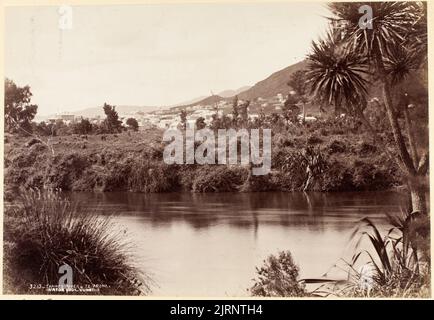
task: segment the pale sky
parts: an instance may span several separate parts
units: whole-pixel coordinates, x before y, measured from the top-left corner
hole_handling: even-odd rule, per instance
[[[260,4],[197,4],[74,6],[72,12],[72,30],[59,30],[59,7],[8,7],[5,11],[5,74],[19,85],[30,85],[34,96],[32,101],[40,106],[37,114],[44,115],[99,106],[105,102],[116,105],[135,105],[162,106],[171,105],[209,94],[254,84],[275,72],[303,59],[308,52],[312,40],[316,40],[325,31],[327,11],[323,3],[264,3]]]

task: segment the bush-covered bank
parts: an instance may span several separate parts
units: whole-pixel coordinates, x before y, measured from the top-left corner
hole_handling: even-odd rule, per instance
[[[168,165],[164,163],[162,157],[164,146],[162,142],[162,131],[152,130],[145,132],[127,132],[112,135],[66,136],[52,137],[49,144],[30,138],[7,135],[5,141],[5,186],[10,190],[20,187],[46,187],[74,191],[117,191],[150,192],[189,191],[198,192],[251,191],[279,190],[284,191],[311,190],[316,191],[339,191],[384,190],[401,184],[399,171],[394,163],[373,143],[369,134],[359,133],[342,135],[338,132],[329,131],[324,125],[314,124],[301,129],[296,127],[273,132],[272,141],[272,170],[267,176],[250,176],[248,167],[219,165]],[[308,178],[307,168],[317,163],[311,159],[321,157],[321,170],[307,182]]]
[[[5,207],[4,224],[4,292],[10,294],[61,294],[66,292],[52,291],[58,289],[59,280],[61,276],[59,268],[64,265],[71,267],[72,273],[72,285],[70,294],[138,295],[149,292],[148,280],[139,270],[134,267],[128,244],[120,232],[115,232],[109,218],[98,216],[81,208],[79,204],[64,200],[58,193],[51,191],[44,191],[24,190],[14,202]]]

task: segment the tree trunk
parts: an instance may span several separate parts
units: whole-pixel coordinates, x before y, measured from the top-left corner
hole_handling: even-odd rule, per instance
[[[415,168],[417,168],[419,161],[419,157],[417,151],[414,134],[413,133],[411,119],[408,110],[408,106],[404,106],[403,112],[407,129],[408,136],[409,140],[411,154]]]
[[[425,193],[425,189],[420,180],[421,177],[417,177],[409,180],[409,188],[411,200],[412,212],[414,212],[427,213],[426,198]]]
[[[303,109],[303,121],[302,119],[303,123],[304,125],[305,123],[305,116],[306,118],[305,109],[305,105],[304,101],[302,105]]]
[[[375,50],[377,51],[375,55],[377,69],[380,74],[382,74],[382,92],[384,103],[388,117],[392,130],[393,135],[395,143],[398,149],[401,160],[404,165],[408,175],[415,176],[416,174],[416,170],[413,164],[413,162],[406,147],[403,135],[399,126],[397,114],[395,108],[394,110],[391,94],[391,87],[389,79],[384,67],[381,54],[379,50]]]
[[[420,181],[421,176],[418,173],[418,168],[413,164],[413,160],[409,153],[398,122],[398,118],[396,110],[394,109],[391,94],[391,85],[384,67],[382,57],[379,48],[374,48],[377,72],[382,75],[382,91],[384,103],[392,130],[394,140],[399,152],[400,158],[406,172],[404,172],[409,180],[409,185],[411,200],[412,212],[418,211],[423,214],[427,214],[425,195],[423,187]]]
[[[408,174],[414,176],[416,173],[413,163],[408,151],[398,122],[397,115],[392,105],[392,101],[390,91],[390,84],[386,78],[383,82],[383,89],[382,87],[383,96],[388,116],[391,125],[392,131],[394,138],[396,146],[397,145],[401,160],[404,165],[406,169]]]

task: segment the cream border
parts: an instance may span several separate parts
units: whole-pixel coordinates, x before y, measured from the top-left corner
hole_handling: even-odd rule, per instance
[[[333,1],[315,0],[302,1],[288,0],[274,0],[270,1],[262,0],[162,0],[128,0],[124,1],[118,0],[71,0],[67,1],[57,0],[3,0],[0,4],[0,34],[3,35],[5,26],[4,22],[5,7],[12,6],[57,6],[66,4],[71,5],[119,5],[146,4],[203,3],[262,3],[305,2],[320,2],[325,3]],[[3,285],[3,215],[4,201],[2,196],[0,202],[0,233],[2,236],[0,240],[1,249],[0,250],[0,286],[0,300],[92,300],[96,299],[103,300],[168,300],[172,299],[179,300],[213,300],[217,299],[224,300],[312,300],[308,298],[267,298],[245,297],[181,297],[171,296],[156,297],[108,296],[59,295],[2,295]],[[427,1],[428,5],[428,73],[429,99],[429,125],[434,118],[434,103],[433,99],[434,95],[434,55],[432,54],[434,43],[434,3]],[[4,177],[3,173],[4,163],[4,139],[2,138],[0,142],[0,168],[1,180],[0,191],[3,195],[4,183]],[[0,74],[4,77],[4,37],[0,36]],[[328,298],[328,300],[397,300],[393,298],[383,298],[379,299],[365,298],[361,299],[357,298]],[[434,145],[433,136],[434,130],[432,126],[429,126],[429,149],[434,151]],[[1,135],[4,135],[4,117],[0,117],[0,125]],[[2,85],[0,89],[0,100],[4,101],[4,86]],[[430,207],[432,206],[434,197],[433,192],[430,192]],[[434,168],[434,160],[432,155],[430,158],[430,168]],[[434,243],[433,237],[431,235],[431,253],[433,253]],[[431,279],[431,299],[433,299],[434,291]],[[431,278],[434,276],[434,267],[431,262]],[[430,190],[433,190],[433,181],[430,176]],[[4,114],[4,102],[2,104],[2,114]],[[341,0],[335,0],[332,2],[346,2]],[[431,231],[433,226],[432,220],[430,219]],[[424,300],[422,299],[412,299],[415,300]],[[379,2],[379,0],[373,0]]]

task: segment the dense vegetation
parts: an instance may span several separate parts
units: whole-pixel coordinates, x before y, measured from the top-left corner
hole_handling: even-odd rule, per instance
[[[66,265],[70,266],[72,271],[73,287],[67,288],[71,294],[88,294],[133,295],[143,294],[149,291],[149,280],[139,271],[134,267],[129,248],[122,235],[120,230],[116,231],[109,218],[96,215],[81,208],[79,204],[68,201],[62,198],[59,193],[51,190],[43,191],[27,189],[23,191],[13,205],[9,204],[5,207],[4,256],[4,266],[5,270],[4,289],[6,293],[21,294],[45,294],[50,293],[50,287],[58,290],[59,274],[59,267]],[[54,291],[53,293],[61,294],[67,291]]]
[[[396,167],[364,131],[360,123],[352,119],[332,118],[301,126],[288,126],[277,124],[272,136],[272,172],[265,176],[253,176],[249,178],[249,168],[241,166],[166,165],[163,161],[162,156],[164,145],[161,141],[162,131],[150,130],[146,132],[125,132],[117,134],[97,135],[73,135],[52,137],[48,144],[42,139],[7,135],[5,143],[5,184],[7,189],[11,191],[21,186],[37,188],[49,187],[75,191],[124,191],[147,192],[190,191],[196,192],[257,191],[275,190],[294,191],[302,190],[325,191],[376,190],[387,189],[401,184],[399,172]],[[322,165],[322,171],[306,186],[308,178],[307,168]],[[320,155],[321,164],[311,160]],[[243,188],[249,182],[249,188]]]

